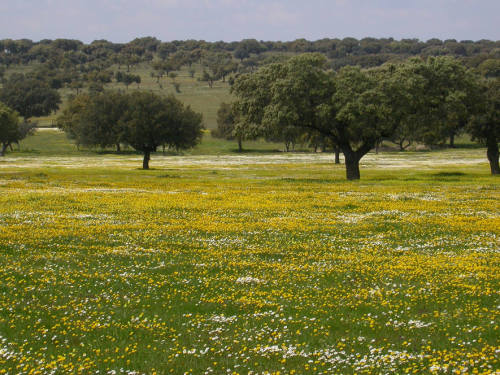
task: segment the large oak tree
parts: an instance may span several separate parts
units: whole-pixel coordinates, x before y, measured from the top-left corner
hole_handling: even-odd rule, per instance
[[[359,160],[374,147],[377,141],[390,135],[394,124],[387,120],[390,110],[381,82],[381,72],[369,72],[356,68],[347,67],[336,73],[326,70],[326,60],[321,54],[303,54],[283,63],[272,64],[253,74],[241,75],[232,87],[238,99],[237,105],[241,113],[249,123],[259,124],[268,129],[274,127],[283,128],[291,126],[301,127],[311,132],[318,132],[329,139],[340,148],[345,157],[347,178],[351,180],[360,179]]]

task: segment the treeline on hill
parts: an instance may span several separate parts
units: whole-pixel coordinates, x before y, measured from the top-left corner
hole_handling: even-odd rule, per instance
[[[354,38],[334,39],[325,39],[310,41],[303,39],[287,42],[260,41],[249,39],[236,42],[210,42],[194,40],[163,42],[153,37],[136,38],[129,43],[114,43],[104,40],[97,40],[87,45],[77,40],[64,39],[33,41],[27,39],[15,40],[5,39],[0,41],[0,79],[8,67],[13,65],[37,63],[36,69],[31,74],[35,77],[43,77],[51,88],[58,89],[64,87],[73,88],[77,92],[84,87],[97,91],[114,78],[127,85],[138,81],[137,77],[129,74],[130,68],[140,63],[149,63],[154,70],[153,75],[158,79],[185,66],[194,74],[192,64],[202,64],[203,70],[200,79],[212,86],[214,81],[230,79],[232,74],[248,72],[270,63],[284,61],[296,54],[316,52],[324,55],[327,59],[329,67],[335,70],[348,65],[356,65],[366,68],[378,66],[391,61],[401,61],[413,56],[452,56],[459,59],[468,67],[478,69],[484,76],[495,77],[500,76],[500,41],[464,41],[431,39],[425,42],[415,39],[395,40],[391,38],[366,38],[359,40]],[[119,78],[113,70],[115,66],[126,68],[127,73],[122,73]]]

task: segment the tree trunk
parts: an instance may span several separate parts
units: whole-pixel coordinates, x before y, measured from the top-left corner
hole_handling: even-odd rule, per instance
[[[335,164],[340,164],[340,148],[337,146],[334,147],[335,159]]]
[[[241,152],[243,151],[242,144],[242,138],[240,135],[238,138],[238,151]]]
[[[401,140],[400,138],[398,145],[399,143],[399,151],[404,151],[413,143],[409,140],[408,140],[406,145],[404,144],[405,140],[403,137]]]
[[[150,153],[152,152],[148,151],[144,151],[143,168],[145,170],[149,169]]]
[[[450,135],[449,147],[451,148],[455,148],[456,147],[454,142],[455,140],[455,133],[453,132],[451,132]]]
[[[491,173],[492,175],[496,175],[500,174],[499,157],[499,152],[498,143],[496,137],[489,137],[487,140],[487,157],[489,161],[490,165]]]
[[[120,152],[121,150],[120,144],[118,142],[116,145],[116,152]]]
[[[344,151],[345,160],[346,172],[346,176],[347,180],[359,180],[360,178],[359,161],[360,159],[356,153],[352,151]]]
[[[8,146],[8,143],[3,143],[2,146],[1,153],[0,151],[0,156],[4,156],[5,154],[5,152]]]
[[[348,180],[360,180],[359,162],[363,156],[367,154],[375,145],[375,142],[366,142],[361,145],[355,152],[349,143],[345,143],[340,145],[340,147],[343,153],[345,158],[346,172],[346,176]]]

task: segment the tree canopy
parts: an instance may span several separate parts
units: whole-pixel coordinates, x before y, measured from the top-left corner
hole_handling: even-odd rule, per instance
[[[125,142],[144,154],[143,169],[149,169],[150,154],[163,144],[176,149],[186,149],[194,146],[201,140],[202,132],[202,116],[184,105],[173,96],[164,97],[144,92],[135,92],[128,97],[128,107],[124,113],[122,119]]]
[[[457,134],[465,125],[477,109],[478,95],[478,79],[456,60],[447,57],[411,60],[405,63],[364,70],[359,67],[345,67],[336,72],[327,69],[325,56],[318,54],[302,54],[284,62],[263,67],[256,72],[241,75],[234,83],[233,90],[237,98],[236,106],[241,114],[244,123],[253,123],[268,132],[272,129],[279,129],[282,133],[291,127],[306,129],[310,136],[320,133],[341,149],[345,157],[347,179],[360,179],[359,162],[382,139],[398,139],[402,142],[416,139],[431,143]]]
[[[254,74],[243,75],[235,82],[233,89],[238,99],[237,106],[248,122],[259,124],[268,130],[277,127],[281,129],[292,126],[301,127],[312,133],[319,132],[340,147],[346,159],[346,173],[348,179],[359,179],[359,160],[374,146],[376,141],[390,132],[386,128],[387,106],[379,86],[379,77],[358,68],[346,68],[335,74],[325,69],[325,58],[318,54],[305,54],[293,58],[285,63],[274,64],[263,68]]]
[[[243,141],[255,139],[260,136],[264,135],[259,127],[255,126],[252,124],[244,122],[239,114],[238,109],[235,105],[235,103],[228,103],[222,102],[217,112],[217,128],[211,131],[212,136],[216,138],[222,138],[228,140],[236,140],[238,144],[238,151],[243,152]]]
[[[16,111],[26,119],[37,116],[45,116],[58,109],[61,101],[61,98],[57,90],[50,88],[47,82],[33,77],[28,77],[22,74],[13,74],[4,84],[0,92],[0,100]]]
[[[144,154],[143,168],[148,170],[151,153],[156,151],[159,146],[167,146],[176,150],[187,149],[196,145],[201,139],[203,126],[202,121],[202,115],[195,112],[188,106],[186,107],[173,96],[165,97],[146,92],[123,93],[117,92],[105,92],[95,95],[80,95],[72,99],[57,121],[58,125],[72,138],[80,145],[105,147],[115,145],[119,151],[120,144],[127,144]]]

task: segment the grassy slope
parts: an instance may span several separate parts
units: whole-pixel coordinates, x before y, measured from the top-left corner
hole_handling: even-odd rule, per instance
[[[177,94],[172,83],[172,79],[165,76],[160,81],[161,86],[156,82],[156,78],[151,77],[152,70],[149,64],[142,64],[132,67],[130,73],[141,75],[141,85],[136,84],[130,85],[128,90],[141,90],[152,91],[166,95],[174,95],[187,105],[191,105],[194,110],[203,113],[205,125],[208,129],[216,129],[216,114],[221,102],[231,102],[231,96],[227,82],[215,82],[213,88],[209,88],[207,83],[198,80],[202,70],[201,66],[195,64],[193,67],[196,71],[194,78],[191,78],[187,67],[183,67],[177,74],[175,81],[180,83],[180,91],[182,92]],[[57,112],[52,115],[33,119],[34,121],[38,121],[40,126],[53,126]],[[5,76],[7,76],[15,72],[25,73],[33,69],[33,65],[26,66],[14,66],[9,68]],[[63,109],[68,96],[75,93],[70,89],[60,89],[63,100],[61,107]],[[126,90],[125,85],[114,82],[105,86],[105,89]],[[114,66],[112,70],[117,71],[119,66]],[[122,65],[121,70],[126,70]]]

